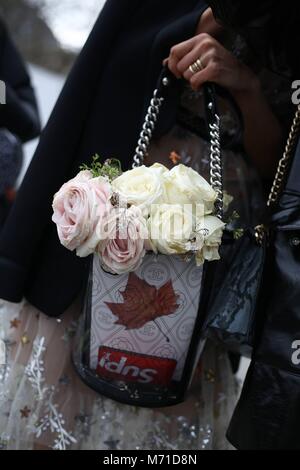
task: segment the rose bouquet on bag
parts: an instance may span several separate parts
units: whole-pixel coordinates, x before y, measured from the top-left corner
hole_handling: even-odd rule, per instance
[[[136,271],[140,266],[147,252],[168,255],[179,255],[190,261],[193,256],[198,267],[206,261],[219,260],[219,250],[225,225],[221,220],[213,215],[217,194],[205,179],[192,169],[182,164],[175,166],[170,170],[160,164],[155,164],[150,167],[143,166],[121,173],[119,161],[109,159],[102,165],[96,155],[90,168],[84,167],[76,177],[65,184],[54,197],[53,206],[53,220],[57,227],[59,239],[63,246],[72,251],[76,250],[78,257],[86,257],[92,254],[99,255],[103,269],[113,274],[122,274]]]

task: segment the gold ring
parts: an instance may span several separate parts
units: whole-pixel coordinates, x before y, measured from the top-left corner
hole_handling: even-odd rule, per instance
[[[196,62],[189,66],[189,71],[193,74],[195,74],[199,72],[205,68],[202,62],[201,58],[198,58]]]

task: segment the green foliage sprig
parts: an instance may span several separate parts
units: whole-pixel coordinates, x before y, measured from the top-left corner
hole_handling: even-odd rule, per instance
[[[101,162],[101,157],[97,154],[92,158],[92,162],[89,166],[85,164],[80,166],[80,171],[90,171],[94,177],[107,177],[111,181],[115,179],[122,174],[121,162],[117,159],[112,158],[104,161],[104,163]]]

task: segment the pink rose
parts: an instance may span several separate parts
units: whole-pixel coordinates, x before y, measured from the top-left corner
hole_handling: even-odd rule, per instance
[[[93,175],[91,171],[87,170],[83,170],[85,171],[80,171],[74,179],[69,181],[69,182],[73,181],[82,182],[86,182],[93,179]]]
[[[133,206],[127,209],[121,208],[115,208],[108,214],[102,227],[102,236],[103,240],[98,246],[98,252],[102,261],[103,268],[108,271],[114,274],[122,274],[134,271],[140,266],[146,253],[145,243],[148,238],[148,231],[146,223],[141,210],[137,207]]]
[[[75,178],[63,185],[59,192],[54,196],[53,207],[54,212],[52,220],[56,223],[59,239],[63,246],[72,251],[76,249],[78,256],[85,257],[92,253],[99,242],[95,237],[95,229],[100,220],[105,216],[110,207],[110,203],[111,189],[110,184],[104,177],[94,178],[89,171],[82,171]]]

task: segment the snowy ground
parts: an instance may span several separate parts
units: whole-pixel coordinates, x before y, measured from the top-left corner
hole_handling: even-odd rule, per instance
[[[88,36],[106,0],[31,0],[29,1],[42,7],[43,15],[56,37],[63,46],[69,49],[76,50],[80,50]]]
[[[243,382],[245,378],[250,364],[250,360],[245,358],[242,358],[240,367],[239,371],[237,375],[237,378],[242,382]]]
[[[45,125],[61,90],[65,81],[65,77],[49,72],[48,71],[38,67],[30,65],[29,68],[34,86],[36,91],[43,126]],[[26,144],[24,149],[25,153],[24,164],[23,170],[20,176],[19,183],[23,178],[38,143],[38,138],[30,143]]]

